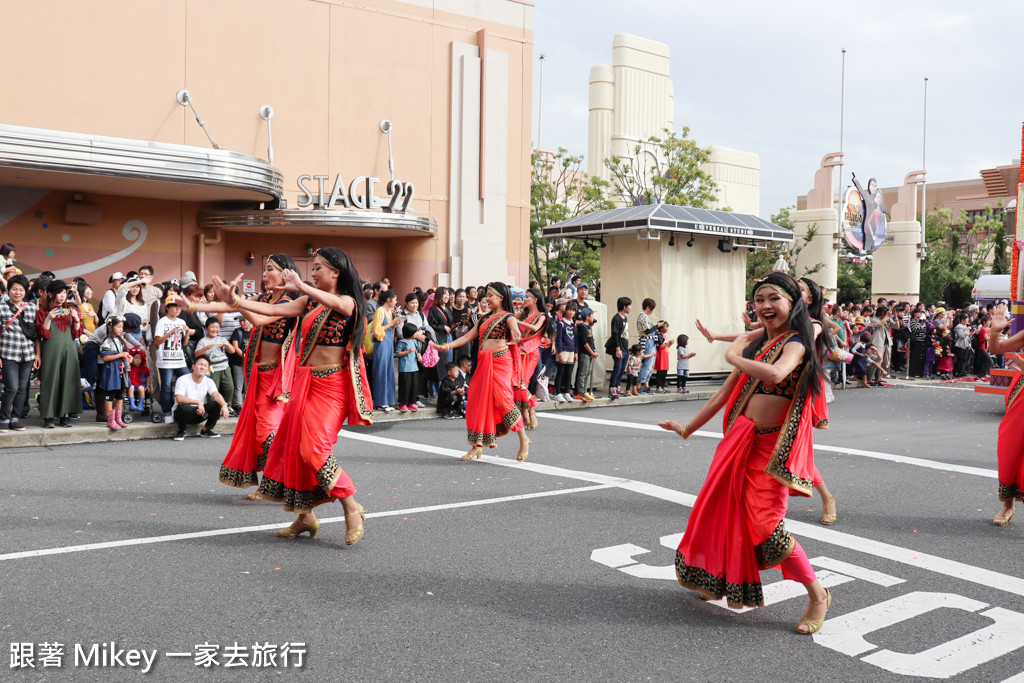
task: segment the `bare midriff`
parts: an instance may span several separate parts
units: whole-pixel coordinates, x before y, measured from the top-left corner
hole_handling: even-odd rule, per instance
[[[748,401],[744,409],[743,414],[754,422],[758,427],[767,428],[779,426],[784,422],[790,407],[792,400],[784,397],[761,394],[754,394]]]
[[[312,367],[330,365],[338,365],[344,363],[347,351],[347,347],[333,346],[314,346],[309,355],[301,365]]]
[[[481,344],[481,350],[487,351],[492,350],[499,349],[507,346],[506,341],[501,339],[485,339]]]
[[[280,363],[281,351],[283,345],[265,341],[261,341],[258,351],[261,364]]]

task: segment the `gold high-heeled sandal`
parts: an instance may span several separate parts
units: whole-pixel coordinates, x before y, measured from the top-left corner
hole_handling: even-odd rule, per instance
[[[803,617],[798,624],[797,628],[797,632],[801,634],[808,635],[815,633],[822,627],[825,618],[824,616],[820,619],[812,619],[808,617]],[[832,594],[826,587],[826,598],[818,601],[811,601],[811,605],[816,606],[826,603],[826,617],[832,601]],[[808,631],[801,631],[799,627],[805,625],[808,627]]]
[[[461,461],[469,461],[474,459],[474,458],[478,459],[482,457],[482,447],[475,447],[467,453],[460,458]]]
[[[361,504],[357,504],[359,508],[357,512],[345,514],[346,521],[346,525],[348,525],[348,518],[358,515],[361,519],[361,523],[359,527],[354,529],[347,529],[345,540],[346,545],[350,546],[353,545],[361,539],[365,531],[365,527],[362,523],[365,518],[365,509]]]
[[[521,462],[527,460],[529,453],[529,449],[530,441],[527,441],[524,448],[521,447],[517,455],[517,461]]]
[[[1015,513],[1015,507],[1004,507],[1002,511],[993,520],[993,524],[997,526],[1003,527],[1009,524]]]
[[[315,520],[312,524],[306,523],[301,523],[301,528],[297,528],[290,526],[277,531],[276,536],[284,538],[294,538],[304,533],[309,532],[310,538],[316,538],[320,527],[319,521]]]
[[[823,507],[821,519],[821,524],[824,525],[830,526],[835,524],[837,520],[837,512],[830,513],[826,513],[824,509],[825,505],[825,501],[823,501]],[[835,506],[836,500],[834,496],[830,500],[833,506]]]

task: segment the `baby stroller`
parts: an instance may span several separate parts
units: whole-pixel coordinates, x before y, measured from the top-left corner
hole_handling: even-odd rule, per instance
[[[129,386],[135,386],[138,380],[139,368],[148,376],[144,383],[145,393],[140,405],[135,403],[135,400],[126,398],[131,406],[131,410],[125,413],[124,418],[127,423],[131,421],[127,419],[130,414],[134,420],[133,410],[141,416],[149,416],[154,423],[162,423],[164,416],[158,402],[154,401],[154,396],[159,396],[158,374],[150,372],[149,354],[145,348],[133,347],[130,351],[133,362],[130,368],[130,377]],[[142,358],[141,366],[134,366],[134,357],[139,354]]]

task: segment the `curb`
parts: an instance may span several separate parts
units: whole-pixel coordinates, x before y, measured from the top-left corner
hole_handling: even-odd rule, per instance
[[[38,418],[27,418],[21,422],[28,427],[25,431],[0,434],[0,450],[16,448],[34,448],[86,443],[129,441],[149,439],[171,439],[177,431],[176,424],[155,424],[140,416],[126,428],[113,433],[102,423],[94,422],[94,413],[88,412],[70,428],[41,429],[42,420]],[[689,394],[657,394],[644,396],[619,398],[614,401],[606,397],[587,403],[577,401],[561,404],[550,401],[538,404],[537,412],[602,408],[614,405],[638,405],[684,401],[707,400],[718,388],[693,389]],[[415,413],[374,413],[374,424],[380,424],[440,418],[434,406],[429,405]],[[233,435],[237,417],[219,420],[216,430],[223,437]],[[198,438],[201,424],[188,427],[187,438]]]

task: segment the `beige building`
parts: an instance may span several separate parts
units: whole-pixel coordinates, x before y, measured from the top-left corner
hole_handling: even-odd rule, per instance
[[[518,0],[362,0],[166,0],[162,2],[43,0],[6,4],[0,36],[2,98],[0,110],[0,239],[16,243],[18,259],[26,274],[50,269],[66,279],[83,275],[101,292],[110,272],[152,263],[159,277],[170,278],[192,269],[205,281],[214,273],[244,274],[258,283],[263,255],[285,251],[307,268],[314,248],[332,245],[348,250],[366,281],[388,276],[401,292],[417,286],[480,284],[494,278],[522,284],[528,279],[530,124],[532,77],[532,4]]]
[[[693,373],[723,372],[732,369],[724,359],[727,344],[706,345],[693,323],[698,318],[718,333],[741,331],[745,296],[747,250],[762,247],[768,242],[793,240],[790,232],[759,219],[759,156],[754,153],[713,146],[705,169],[718,186],[718,200],[713,209],[731,208],[731,212],[695,210],[662,204],[622,208],[564,222],[544,229],[544,235],[590,239],[601,244],[601,289],[610,314],[614,314],[616,297],[628,296],[633,302],[629,337],[636,339],[634,320],[645,297],[657,301],[654,318],[668,320],[672,338],[685,333],[697,355],[690,363]],[[665,164],[658,149],[643,143],[650,137],[664,137],[664,129],[674,130],[674,90],[669,73],[669,46],[630,34],[617,34],[612,41],[612,64],[594,66],[590,71],[588,172],[609,181],[612,177],[603,160],[611,158],[634,160],[636,174],[662,173]],[[608,319],[598,321],[601,339],[607,332]],[[634,152],[638,145],[642,148],[638,160]]]

